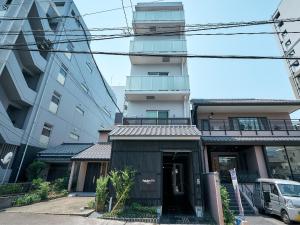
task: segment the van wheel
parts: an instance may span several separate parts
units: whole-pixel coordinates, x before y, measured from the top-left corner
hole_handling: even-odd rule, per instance
[[[284,223],[289,224],[291,223],[290,219],[287,212],[284,210],[281,212],[281,219],[282,219]]]

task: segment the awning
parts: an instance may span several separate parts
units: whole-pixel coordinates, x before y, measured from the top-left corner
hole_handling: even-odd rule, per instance
[[[115,128],[109,135],[111,140],[200,140],[200,136],[201,134],[199,130],[195,126],[191,125],[120,125]]]
[[[204,144],[209,145],[213,145],[211,144],[218,145],[300,145],[300,137],[294,137],[290,136],[284,137],[252,137],[232,136],[218,136],[220,137],[214,136],[202,136],[201,139]]]
[[[98,143],[90,147],[78,154],[72,157],[71,160],[76,161],[98,161],[102,160],[106,161],[110,160],[111,154],[111,145],[112,144],[104,142],[106,143]]]

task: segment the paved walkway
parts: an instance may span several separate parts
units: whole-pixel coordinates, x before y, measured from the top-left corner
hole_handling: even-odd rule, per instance
[[[249,223],[251,225],[284,225],[286,224],[281,221],[280,217],[274,215],[268,216],[270,215],[262,215],[258,216],[247,216],[246,219]],[[294,223],[295,225],[299,223]]]
[[[49,214],[64,215],[74,215],[87,216],[94,211],[90,209],[85,209],[83,208],[87,206],[88,202],[95,198],[92,197],[62,197],[64,198],[60,198],[53,200],[42,202],[26,206],[18,207],[13,207],[5,210],[8,212],[23,213]]]

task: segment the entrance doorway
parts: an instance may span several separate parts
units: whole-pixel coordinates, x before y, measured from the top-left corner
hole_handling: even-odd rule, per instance
[[[96,182],[99,177],[100,177],[100,173],[101,163],[91,163],[89,162],[87,166],[87,169],[85,178],[84,187],[83,191],[86,192],[95,192],[96,190]]]
[[[191,153],[183,152],[164,152],[163,155],[163,205],[163,214],[193,214],[194,196],[194,186],[192,168],[193,170]]]

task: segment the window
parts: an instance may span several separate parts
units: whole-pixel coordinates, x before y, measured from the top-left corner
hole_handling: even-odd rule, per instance
[[[88,87],[83,83],[81,83],[81,86],[83,90],[87,93],[88,93]]]
[[[269,130],[268,120],[267,119],[262,117],[260,118],[253,118],[249,117],[251,118],[231,118],[229,119],[230,123],[230,128],[233,130]]]
[[[300,146],[286,146],[286,152],[290,163],[291,169],[294,179],[300,181],[300,150]]]
[[[93,67],[90,61],[86,61],[86,65],[88,69],[90,72],[91,74],[93,70]]]
[[[65,3],[66,2],[55,2],[56,7],[64,7]]]
[[[291,40],[290,39],[285,42],[285,46],[288,47],[291,45]]]
[[[296,60],[291,64],[291,66],[296,67],[300,66],[299,65],[299,61],[297,60]]]
[[[279,196],[279,193],[277,187],[276,188],[275,184],[270,184],[271,189],[271,193],[275,195]]]
[[[168,117],[168,111],[166,110],[147,110],[146,113],[146,117],[148,118],[152,118],[167,119]]]
[[[274,17],[274,19],[278,19],[280,16],[280,12],[277,12]]]
[[[76,106],[76,111],[82,115],[84,115],[84,110],[78,106]]]
[[[70,61],[72,57],[72,52],[74,49],[74,45],[70,42],[69,42],[66,47],[66,51],[67,51],[69,52],[65,52],[65,55]]]
[[[170,57],[163,57],[162,60],[162,62],[170,62]]]
[[[266,149],[266,154],[268,161],[268,167],[270,172],[270,176],[274,178],[285,179],[292,179],[291,169],[290,169],[288,160],[285,159],[286,154],[285,147],[283,146],[267,146]]]
[[[282,22],[281,20],[278,24],[278,27],[282,27],[284,24],[283,20]]]
[[[156,32],[157,31],[156,26],[151,26],[149,29],[150,32]]]
[[[207,119],[202,119],[201,122],[201,129],[204,131],[208,131],[210,127],[209,120]]]
[[[148,72],[148,75],[153,76],[168,76],[169,74],[169,72]]]
[[[48,145],[50,138],[51,133],[53,128],[53,126],[47,123],[44,123],[44,124],[41,134],[40,139],[40,143],[44,145]]]
[[[283,38],[288,34],[287,30],[284,30],[281,34]]]
[[[79,135],[73,132],[70,132],[69,137],[74,140],[78,140],[77,141],[79,140]]]
[[[49,106],[49,111],[55,114],[57,113],[58,107],[60,102],[61,96],[61,95],[56,92],[54,92],[51,99]]]
[[[57,77],[57,81],[62,85],[64,85],[67,74],[67,69],[63,64],[62,67],[61,67]]]

